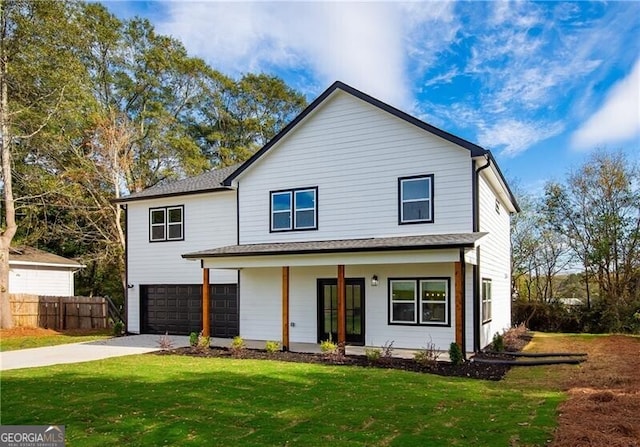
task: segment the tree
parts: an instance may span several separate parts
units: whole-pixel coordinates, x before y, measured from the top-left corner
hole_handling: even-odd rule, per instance
[[[2,14],[12,31],[6,41],[13,51],[8,88],[9,106],[22,112],[11,119],[11,130],[20,128],[20,134],[32,134],[30,139],[13,140],[13,193],[17,195],[17,240],[79,259],[89,267],[79,273],[78,287],[88,293],[124,296],[124,238],[122,209],[111,200],[163,181],[198,174],[209,168],[243,161],[284,126],[291,117],[305,106],[304,98],[277,78],[263,75],[247,75],[237,82],[212,69],[201,59],[190,57],[179,41],[156,33],[152,25],[144,19],[120,21],[99,4],[70,1],[49,2],[11,1],[11,14]]]
[[[0,127],[2,133],[0,137],[0,150],[2,161],[2,184],[3,208],[0,238],[0,327],[11,327],[13,323],[9,303],[9,259],[9,249],[18,229],[16,217],[17,202],[21,199],[15,196],[14,162],[37,163],[38,153],[44,150],[32,144],[47,127],[52,127],[66,103],[78,93],[80,65],[73,53],[73,43],[80,35],[73,19],[63,28],[57,26],[62,16],[74,18],[74,14],[63,14],[78,8],[73,3],[61,2],[49,3],[20,0],[3,0],[0,4]],[[43,45],[43,40],[50,42],[48,46]]]
[[[640,304],[636,284],[640,262],[640,172],[637,165],[629,162],[623,154],[598,151],[591,156],[584,165],[570,174],[566,185],[551,183],[547,185],[545,192],[545,213],[552,227],[559,233],[565,236],[574,254],[582,260],[586,288],[592,275],[597,279],[601,302],[610,321],[610,330],[620,330],[632,309]],[[590,293],[588,289],[587,296],[590,304]]]

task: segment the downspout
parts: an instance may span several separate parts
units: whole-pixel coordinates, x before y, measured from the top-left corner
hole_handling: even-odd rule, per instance
[[[480,345],[480,307],[481,303],[480,296],[480,259],[481,251],[480,247],[476,247],[476,263],[473,267],[473,323],[474,329],[473,346],[474,352],[479,352],[481,348]],[[473,202],[473,232],[480,232],[479,191],[479,176],[481,171],[487,168],[491,165],[491,159],[485,154],[486,164],[476,169],[472,166],[473,176],[472,186]]]

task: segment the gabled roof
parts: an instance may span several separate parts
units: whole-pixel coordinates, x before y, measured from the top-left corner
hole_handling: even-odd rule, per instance
[[[336,81],[315,100],[305,108],[302,112],[271,140],[224,180],[225,186],[231,186],[233,180],[240,175],[256,161],[266,153],[284,137],[301,121],[312,112],[321,104],[333,93],[338,89],[354,96],[403,120],[452,143],[467,149],[471,152],[471,157],[481,156],[489,153],[489,151],[477,145],[427,123],[375,98],[360,91],[340,81]]]
[[[163,182],[157,184],[140,192],[134,193],[116,200],[114,202],[118,203],[156,198],[167,197],[182,195],[198,194],[223,190],[228,190],[229,188],[223,185],[223,181],[241,165],[237,164],[224,168],[211,170],[200,175],[179,180]]]
[[[10,248],[9,257],[9,265],[33,265],[59,267],[84,268],[85,266],[73,260],[31,247],[14,247]]]
[[[408,236],[338,240],[271,243],[250,244],[226,246],[198,252],[183,254],[182,258],[195,259],[246,256],[259,256],[299,254],[339,253],[350,252],[396,251],[474,247],[476,241],[489,233],[478,232],[476,233],[437,234],[430,235]]]

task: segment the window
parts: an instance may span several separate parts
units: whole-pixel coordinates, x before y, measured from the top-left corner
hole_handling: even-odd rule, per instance
[[[317,229],[317,188],[305,188],[291,190],[271,192],[271,231],[313,230]]]
[[[399,224],[422,223],[433,223],[433,188],[434,174],[427,175],[401,178],[399,180]]]
[[[410,279],[389,279],[389,322],[393,324],[438,325],[449,325],[449,286],[450,280],[446,278],[412,278]]]
[[[173,207],[154,208],[150,209],[150,242],[184,240],[183,227],[184,223],[183,220],[184,206],[171,206]]]
[[[500,203],[499,199],[496,198],[495,203],[495,210],[497,214],[500,214]]]
[[[484,323],[491,321],[492,317],[492,283],[490,279],[483,278],[482,283],[482,319]]]

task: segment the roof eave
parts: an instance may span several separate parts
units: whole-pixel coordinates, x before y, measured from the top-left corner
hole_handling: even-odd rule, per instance
[[[370,247],[356,248],[350,247],[326,249],[276,250],[253,252],[229,253],[213,253],[199,252],[183,254],[181,258],[188,259],[225,258],[238,257],[251,257],[289,255],[321,254],[379,252],[400,251],[438,250],[447,249],[474,248],[476,242],[463,242],[465,243],[433,244],[429,244],[406,246],[390,246]]]
[[[235,188],[226,186],[221,186],[223,187],[210,188],[199,190],[188,191],[159,194],[151,195],[147,196],[125,197],[110,200],[111,203],[125,203],[137,201],[151,200],[155,199],[182,196],[186,196],[218,192],[227,191],[231,191]]]

